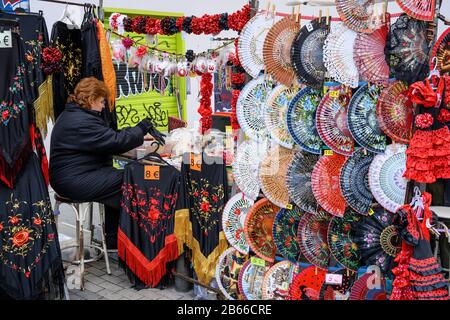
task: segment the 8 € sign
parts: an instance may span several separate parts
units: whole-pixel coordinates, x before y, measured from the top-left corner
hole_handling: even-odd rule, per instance
[[[0,32],[0,48],[12,48],[12,39],[11,30],[5,30],[2,32]]]

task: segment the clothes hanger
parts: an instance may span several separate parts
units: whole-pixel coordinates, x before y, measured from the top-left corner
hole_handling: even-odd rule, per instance
[[[440,73],[438,69],[437,71],[437,65],[438,61],[436,56],[435,55],[432,59],[432,64],[433,62],[434,66],[433,70],[431,70],[429,75],[427,79],[430,80],[431,80],[431,83],[430,83],[433,89],[436,89],[437,87],[436,85],[435,87],[434,81],[432,81],[432,77],[434,76],[440,79]]]
[[[155,152],[152,152],[145,155],[145,156],[139,159],[137,159],[137,161],[146,160],[148,160],[156,162],[156,164],[163,165],[167,165],[173,167],[170,163],[163,159],[159,153]]]
[[[71,16],[71,12],[67,9],[69,9],[69,5],[66,1],[66,6],[63,12],[63,14],[59,20],[60,21],[66,24],[69,29],[79,29],[79,27]]]

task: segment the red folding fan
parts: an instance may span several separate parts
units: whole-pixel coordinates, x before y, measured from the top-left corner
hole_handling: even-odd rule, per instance
[[[396,0],[398,5],[402,8],[402,10],[410,16],[416,19],[421,20],[428,21],[432,21],[434,17],[436,4],[435,0]]]

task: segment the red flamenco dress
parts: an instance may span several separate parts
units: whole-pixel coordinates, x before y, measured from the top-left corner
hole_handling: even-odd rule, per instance
[[[449,82],[446,75],[436,79],[438,89],[434,90],[427,78],[424,82],[417,82],[410,86],[409,95],[411,101],[418,105],[417,113],[415,117],[415,125],[417,129],[414,134],[406,151],[407,157],[406,170],[403,177],[422,183],[433,183],[438,179],[450,179],[450,129],[445,125],[450,119],[450,112],[445,107],[445,103],[447,99],[446,88]]]
[[[429,207],[431,203],[431,194],[424,192],[422,197],[424,203],[423,220],[420,222],[413,208],[409,205],[402,206],[396,213],[396,223],[403,240],[402,246],[402,250],[397,256],[395,260],[398,264],[392,271],[395,276],[391,300],[449,300],[449,295],[447,283],[442,273],[441,267],[433,255],[430,243],[430,235],[426,223],[427,219],[431,225],[434,219],[434,217]]]

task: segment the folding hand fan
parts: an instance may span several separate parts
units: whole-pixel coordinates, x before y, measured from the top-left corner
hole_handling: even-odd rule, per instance
[[[328,226],[332,216],[322,209],[319,209],[317,214],[305,213],[299,221],[298,235],[300,242],[300,246],[301,252],[310,263],[322,269],[327,269],[330,256],[330,251],[327,242],[327,234]]]
[[[225,251],[222,254],[219,258],[216,268],[216,273],[215,275],[219,290],[222,292],[227,299],[231,300],[240,299],[238,280],[241,269],[249,257],[245,254],[241,253],[234,248],[230,248]]]
[[[319,19],[315,19],[306,25],[303,26],[293,42],[291,50],[291,61],[298,80],[307,85],[316,88],[321,87],[325,77],[326,69],[323,60],[323,48],[325,40],[329,33],[329,27],[326,23],[326,17]]]
[[[428,23],[416,20],[403,13],[391,27],[389,40],[388,50],[390,61],[391,70],[395,73],[395,79],[404,81],[410,84],[425,78],[429,71],[429,55],[431,52],[427,38]]]
[[[255,264],[252,264],[251,259],[244,264],[241,270],[239,277],[239,289],[244,299],[249,300],[262,300],[262,286],[265,275],[270,268],[270,265],[266,264],[263,266]]]
[[[356,32],[346,27],[344,23],[339,23],[331,26],[331,30],[326,39],[324,44],[323,53],[324,62],[325,66],[328,71],[330,76],[339,82],[353,88],[358,87],[359,81],[359,74],[354,60],[353,49],[357,34]]]
[[[386,137],[381,130],[376,115],[376,107],[378,100],[380,89],[378,86],[373,85],[369,86],[363,86],[354,94],[350,102],[348,112],[348,123],[350,132],[357,143],[362,147],[374,153],[380,153],[385,150],[386,142]]]
[[[264,198],[255,203],[250,210],[247,215],[244,226],[244,231],[246,240],[253,252],[254,252],[262,259],[269,262],[273,262],[276,251],[276,246],[273,240],[273,236],[272,232],[274,219],[280,208],[271,203],[268,199]]]
[[[237,151],[233,164],[233,174],[234,180],[239,189],[248,197],[254,200],[259,196],[260,188],[258,177],[258,167],[260,162],[265,155],[266,151],[263,144],[259,144],[250,140],[242,143]]]
[[[295,143],[299,145],[305,151],[316,154],[320,154],[321,150],[322,142],[317,132],[315,120],[316,116],[316,109],[321,100],[320,91],[308,87],[299,91],[299,93],[292,99],[287,111],[286,118],[287,128]]]
[[[386,42],[388,35],[388,24],[385,24],[370,34],[358,33],[354,45],[354,58],[359,73],[362,79],[371,83],[376,83],[387,84],[389,79],[389,67],[385,53]]]
[[[328,212],[336,216],[343,217],[346,207],[345,199],[343,198],[340,186],[340,171],[347,157],[338,154],[334,154],[331,156],[324,156],[319,159],[314,168],[311,175],[312,189],[314,195],[319,205]]]
[[[337,285],[338,284],[328,284],[324,282],[320,290],[320,300],[349,300],[351,289],[355,280],[356,276],[348,273],[346,269],[340,269],[329,273],[333,274],[337,274],[342,275],[342,283]]]
[[[404,199],[406,191],[407,180],[403,178],[403,174],[406,168],[406,145],[389,145],[383,154],[376,155],[369,168],[369,183],[370,189],[374,197],[379,204],[391,212],[396,212],[404,203]]]
[[[238,44],[238,54],[241,64],[247,73],[256,79],[260,73],[264,69],[263,52],[263,47],[266,36],[272,26],[274,21],[273,17],[268,17],[264,14],[257,14],[247,22],[240,34]]]
[[[314,167],[319,158],[319,156],[304,152],[297,152],[295,155],[290,165],[289,165],[286,177],[286,183],[289,196],[298,207],[299,207],[304,211],[311,213],[316,213],[318,206],[317,202],[312,191],[311,180],[311,174]]]
[[[431,55],[430,70],[433,70],[435,67],[435,62],[436,62],[436,69],[440,71],[441,74],[450,74],[450,28],[447,28],[441,35],[436,42]],[[436,56],[437,61],[433,61]]]
[[[375,0],[336,0],[335,3],[337,11],[340,17],[345,24],[350,28],[355,31],[363,33],[372,33],[381,23],[381,16],[374,16],[374,8]]]
[[[324,143],[335,152],[343,155],[350,156],[354,150],[354,141],[348,129],[347,120],[347,109],[345,104],[344,106],[338,98],[331,98],[329,91],[323,98],[317,109],[316,116],[316,124],[319,135]]]
[[[407,95],[408,91],[408,87],[403,81],[394,81],[387,87],[381,91],[376,108],[376,113],[379,125],[383,132],[395,142],[407,144],[412,136],[413,111],[413,107],[411,102]]]
[[[300,248],[298,238],[297,236],[298,226],[300,219],[303,214],[297,206],[293,206],[293,209],[281,209],[276,216],[273,227],[273,233],[274,241],[279,251],[284,258],[294,263],[298,263],[300,256]]]
[[[288,166],[291,162],[294,155],[294,151],[281,147],[273,147],[264,159],[260,164],[258,173],[259,179],[259,183],[264,194],[271,202],[278,206],[285,208],[289,203],[289,194],[285,183]]]
[[[252,139],[252,140],[261,141],[267,136],[266,126],[265,125],[263,111],[267,96],[271,89],[271,83],[264,81],[264,76],[260,76],[260,77],[249,82],[246,85],[240,93],[236,107],[236,112],[238,121],[242,129],[248,137]]]
[[[361,266],[366,266],[375,265],[379,266],[382,272],[386,273],[391,270],[394,259],[400,250],[401,240],[396,228],[393,224],[394,214],[386,211],[381,207],[376,207],[373,214],[368,216],[361,216],[361,219],[355,228],[354,241],[357,245],[360,251],[361,257]]]
[[[386,283],[385,278],[380,276],[376,273],[366,273],[356,280],[351,289],[350,300],[387,300]],[[381,285],[379,287],[372,284],[377,282]]]
[[[343,217],[333,217],[330,222],[328,230],[328,245],[331,253],[337,262],[347,269],[348,269],[356,272],[359,266],[360,255],[358,247],[353,241],[355,225],[361,219],[361,215],[349,208],[345,213]]]
[[[321,269],[314,266],[309,266],[294,275],[293,280],[289,288],[289,300],[320,300],[320,291],[323,284],[325,282],[327,271],[326,269]]]
[[[436,4],[435,0],[396,0],[397,3],[405,13],[414,18],[420,20],[429,21],[433,21],[435,10]]]
[[[273,25],[265,39],[263,50],[263,55],[264,63],[266,67],[266,71],[272,75],[276,81],[289,87],[292,85],[295,79],[295,73],[292,67],[290,53],[292,44],[296,36],[300,29],[300,24],[297,22],[289,15]]]
[[[342,194],[347,204],[354,210],[364,215],[367,215],[373,200],[373,196],[369,188],[368,176],[369,168],[374,156],[372,153],[366,152],[362,149],[355,151],[353,155],[347,159],[342,167],[340,174],[340,183]]]
[[[249,249],[248,245],[245,240],[244,229],[245,219],[248,212],[255,202],[250,198],[246,196],[242,193],[236,193],[227,203],[224,209],[222,217],[222,224],[223,230],[228,241],[235,249],[244,254],[248,253]]]
[[[288,297],[289,289],[289,285],[292,281],[294,274],[295,269],[295,265],[288,261],[282,261],[272,266],[266,274],[264,278],[262,289],[262,296],[263,300],[284,300]]]
[[[283,85],[277,85],[268,95],[264,110],[264,117],[267,130],[274,141],[283,147],[291,149],[294,143],[288,131],[286,123],[286,113],[291,100],[296,95],[297,91],[289,88]]]

